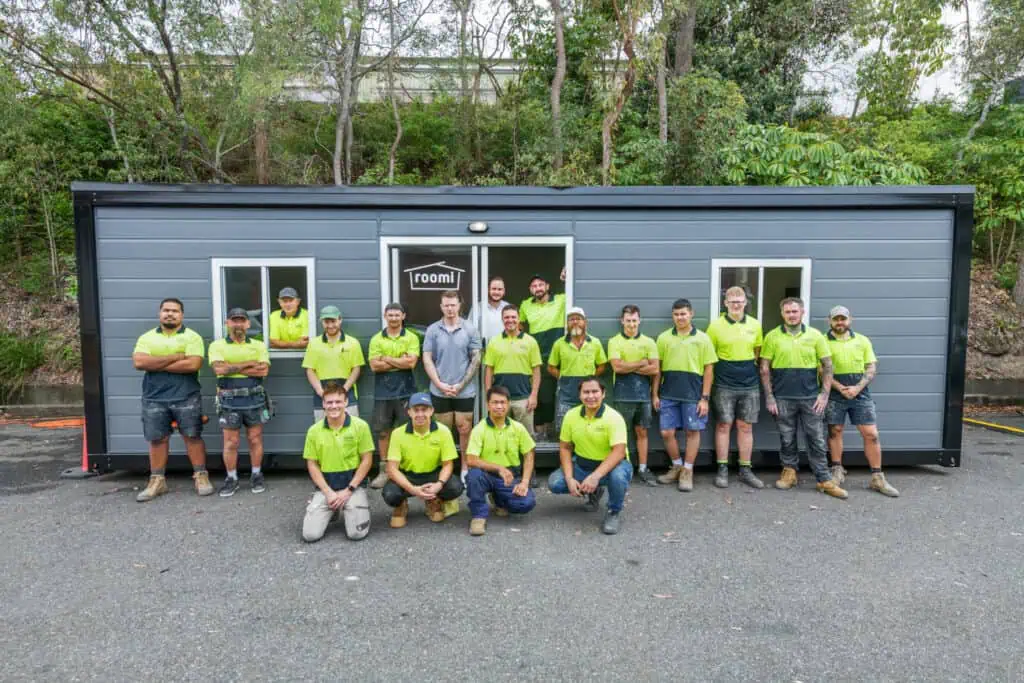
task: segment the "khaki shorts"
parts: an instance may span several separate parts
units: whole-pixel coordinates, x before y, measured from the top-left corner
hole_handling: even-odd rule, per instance
[[[528,399],[522,399],[520,400],[512,400],[510,403],[510,411],[512,419],[524,425],[531,436],[534,436],[534,412],[527,409]]]

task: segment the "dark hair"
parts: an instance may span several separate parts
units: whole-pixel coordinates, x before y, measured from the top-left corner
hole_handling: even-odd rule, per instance
[[[640,310],[638,306],[632,304],[628,304],[623,306],[620,318],[628,314],[634,314],[640,315]]]
[[[322,397],[325,397],[330,394],[339,394],[343,396],[347,399],[347,393],[342,383],[334,381],[327,381],[322,386]]]
[[[166,303],[174,303],[178,305],[182,313],[184,312],[184,307],[182,302],[179,298],[170,297],[162,300],[159,305],[158,310],[162,309],[163,305]]]
[[[503,317],[505,312],[511,311],[515,311],[518,316],[519,312],[519,308],[513,304],[508,304],[502,308],[501,313]]]
[[[599,386],[603,395],[606,391],[604,386],[596,375],[591,375],[586,377],[581,380],[578,386],[578,393],[581,395],[584,384],[591,382],[596,382]]]
[[[510,400],[510,392],[506,387],[497,385],[492,385],[488,390],[486,394],[486,398],[488,401],[495,395],[502,396],[508,400]]]
[[[795,297],[787,297],[782,299],[780,303],[780,310],[786,306],[787,304],[794,303],[800,306],[800,308],[804,308],[804,303],[801,298]]]
[[[693,307],[689,299],[681,298],[674,301],[672,305],[672,310],[688,309],[693,312]]]
[[[499,275],[495,275],[490,277],[488,283],[488,287],[496,281],[501,281],[504,286],[505,282],[505,281],[503,277]]]
[[[460,292],[456,290],[446,290],[441,293],[441,299],[457,299],[459,303],[462,303],[462,298]]]
[[[404,306],[397,302],[393,302],[386,305],[384,309],[385,313],[392,310],[396,310],[404,314],[406,312]]]

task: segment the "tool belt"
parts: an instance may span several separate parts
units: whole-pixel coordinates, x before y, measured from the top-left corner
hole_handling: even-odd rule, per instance
[[[218,388],[215,398],[215,403],[218,415],[230,410],[240,410],[263,409],[263,423],[268,421],[275,415],[275,403],[263,386],[229,389]],[[262,402],[258,400],[254,400],[252,405],[241,407],[231,405],[232,399],[251,397],[255,399],[262,398]]]
[[[217,396],[220,398],[230,398],[239,397],[258,396],[266,394],[264,387],[260,386],[256,387],[231,389],[217,389]]]

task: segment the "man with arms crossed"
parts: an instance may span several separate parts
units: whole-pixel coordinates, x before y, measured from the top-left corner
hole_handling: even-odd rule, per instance
[[[780,458],[783,465],[782,475],[775,485],[778,489],[790,489],[798,484],[799,456],[797,442],[797,422],[801,423],[807,442],[809,463],[816,478],[818,491],[843,500],[849,495],[832,480],[825,453],[825,429],[823,416],[833,378],[833,367],[828,342],[820,332],[803,324],[804,307],[801,299],[787,296],[780,305],[784,323],[765,335],[760,357],[760,372],[767,410],[775,417],[781,441]],[[822,378],[821,388],[818,382],[819,364]]]
[[[488,416],[473,428],[469,443],[467,460],[470,468],[466,485],[471,515],[470,534],[474,536],[484,535],[489,511],[488,494],[493,496],[496,514],[501,517],[510,513],[525,514],[534,508],[536,500],[527,483],[533,473],[535,458],[534,441],[523,425],[508,417],[510,403],[508,389],[494,385],[487,392]]]
[[[628,427],[634,428],[638,458],[638,477],[649,486],[658,486],[657,478],[648,468],[648,430],[652,421],[652,383],[656,385],[659,380],[660,367],[657,346],[653,339],[640,333],[640,309],[634,305],[627,305],[622,308],[621,323],[621,332],[609,340],[607,356],[614,372],[613,401],[616,409],[623,417]]]
[[[416,393],[410,398],[408,412],[409,422],[393,431],[389,440],[387,471],[389,479],[382,492],[383,499],[393,510],[390,522],[391,528],[402,528],[407,524],[408,497],[416,497],[424,500],[427,517],[433,522],[442,522],[446,517],[443,507],[444,501],[455,501],[464,491],[460,478],[454,474],[454,462],[458,458],[450,429],[433,419],[432,399],[429,393]]]
[[[831,473],[834,481],[841,486],[847,471],[842,467],[843,430],[847,415],[863,438],[865,456],[871,469],[871,477],[869,488],[889,497],[899,497],[899,491],[887,482],[881,466],[882,456],[876,417],[876,407],[867,387],[876,375],[877,361],[870,339],[861,334],[855,334],[850,327],[853,320],[848,308],[837,305],[830,310],[830,329],[827,336],[833,362],[834,375],[825,415],[829,430],[828,440],[831,459]]]
[[[226,478],[219,491],[220,497],[231,497],[239,487],[237,466],[241,427],[245,426],[251,467],[250,488],[253,493],[262,493],[265,489],[264,477],[261,470],[263,455],[263,426],[271,417],[263,382],[269,371],[270,364],[269,353],[266,344],[249,339],[246,333],[251,325],[246,309],[234,308],[229,311],[226,323],[228,334],[226,338],[213,341],[209,346],[208,357],[217,379],[217,409],[223,436],[223,460],[226,471]]]
[[[758,420],[760,409],[758,358],[763,339],[760,321],[746,313],[747,297],[742,287],[729,287],[725,294],[726,313],[711,322],[706,331],[714,346],[718,361],[715,367],[712,395],[712,403],[716,419],[715,446],[718,469],[714,482],[716,487],[724,488],[728,487],[728,471],[730,432],[735,422],[739,456],[739,480],[757,490],[765,485],[752,473],[753,426]]]
[[[300,305],[301,301],[296,290],[291,287],[285,287],[279,291],[278,301],[280,308],[271,312],[269,320],[269,336],[270,348],[285,350],[301,350],[306,348],[309,341],[309,320],[308,311]]]
[[[346,413],[347,391],[339,384],[329,381],[323,388],[325,418],[313,424],[307,431],[303,453],[311,480],[317,489],[307,506],[303,522],[302,535],[304,542],[316,542],[324,536],[329,523],[340,514],[343,518],[347,537],[352,540],[360,540],[368,534],[370,525],[369,503],[365,488],[366,477],[372,465],[373,441],[368,424],[361,419]]]
[[[323,332],[319,337],[314,337],[308,344],[302,363],[307,379],[313,390],[314,421],[322,421],[324,417],[322,402],[322,386],[328,381],[338,383],[346,392],[347,403],[346,412],[355,416],[359,415],[357,385],[365,361],[359,340],[342,330],[342,318],[340,310],[335,306],[326,306],[321,309],[320,316]]]
[[[134,348],[132,358],[134,369],[144,371],[141,402],[144,438],[149,442],[150,477],[147,487],[135,497],[138,502],[146,502],[168,491],[165,477],[172,423],[176,421],[194,471],[193,476],[196,491],[201,496],[211,495],[214,491],[207,472],[205,446],[201,438],[202,426],[201,390],[197,374],[203,363],[204,343],[200,335],[183,325],[183,304],[179,299],[169,298],[161,301],[159,308],[159,326],[140,336]]]
[[[678,299],[672,305],[673,328],[662,333],[657,340],[658,355],[661,363],[661,386],[656,388],[652,399],[655,410],[659,410],[660,430],[671,465],[669,471],[657,479],[666,485],[678,481],[678,491],[690,492],[693,488],[693,466],[699,451],[701,432],[707,427],[710,393],[717,357],[709,337],[692,325],[693,310],[690,300]],[[685,459],[680,456],[676,433],[680,428],[686,431]]]
[[[382,488],[387,481],[386,456],[389,452],[389,435],[396,422],[406,419],[408,398],[415,392],[415,381],[413,371],[419,359],[420,349],[419,337],[404,327],[405,311],[400,303],[389,303],[384,312],[386,327],[371,338],[368,351],[369,364],[375,375],[375,386],[373,426],[378,435],[380,467],[377,475],[369,485],[373,488]]]

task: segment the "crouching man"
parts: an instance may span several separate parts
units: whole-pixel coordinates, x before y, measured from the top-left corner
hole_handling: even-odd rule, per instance
[[[508,418],[511,403],[509,390],[501,386],[492,386],[487,392],[488,416],[474,427],[470,435],[467,451],[467,464],[469,468],[466,484],[471,515],[470,534],[476,536],[484,535],[489,511],[488,494],[493,496],[496,516],[503,517],[510,513],[526,514],[536,506],[535,495],[528,485],[535,465],[535,443],[524,425]]]
[[[383,500],[394,509],[390,521],[391,528],[402,528],[407,524],[408,498],[415,497],[424,501],[427,515],[432,522],[442,522],[446,517],[443,507],[445,501],[455,500],[464,492],[460,477],[453,476],[454,464],[458,457],[453,437],[449,428],[433,419],[434,412],[430,393],[416,393],[411,396],[407,412],[410,419],[408,423],[393,430],[388,441],[387,472],[389,479],[382,491]]]
[[[369,426],[363,419],[347,414],[347,393],[342,383],[328,382],[323,385],[323,405],[326,418],[313,424],[307,431],[303,454],[311,480],[317,489],[307,507],[303,522],[302,535],[304,541],[315,542],[323,537],[330,522],[342,516],[348,539],[359,540],[368,535],[370,524],[369,503],[365,488],[365,480],[372,465],[373,439]]]
[[[583,405],[569,410],[562,423],[560,434],[560,468],[549,476],[548,484],[551,492],[587,498],[585,505],[588,510],[597,510],[606,486],[609,493],[607,511],[602,524],[602,533],[617,534],[621,524],[621,513],[632,475],[632,468],[627,456],[627,428],[622,415],[603,403],[605,390],[596,377],[591,376],[579,383],[579,396]]]

